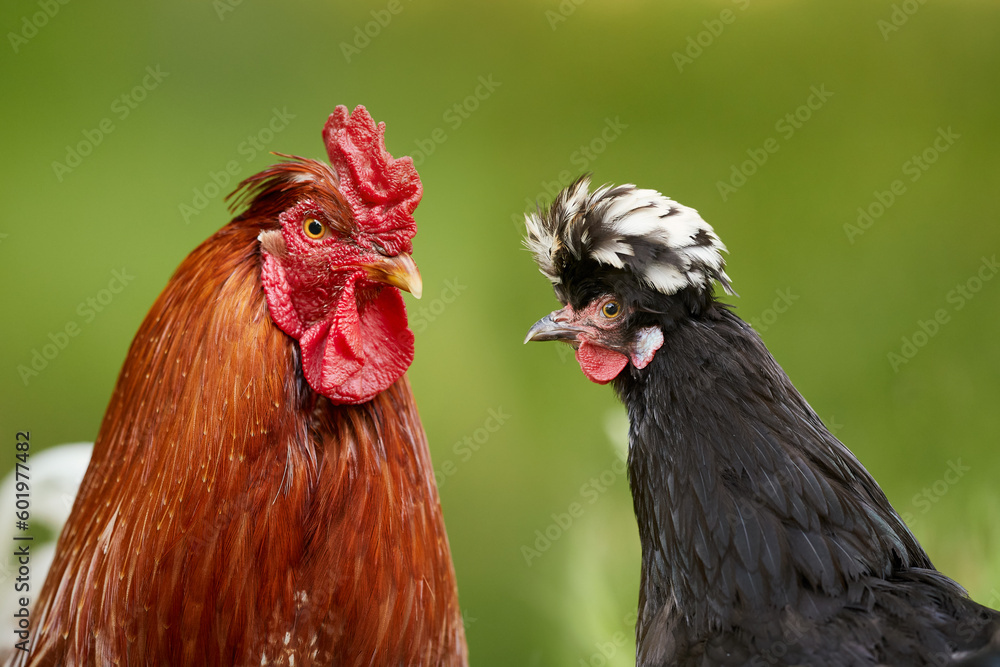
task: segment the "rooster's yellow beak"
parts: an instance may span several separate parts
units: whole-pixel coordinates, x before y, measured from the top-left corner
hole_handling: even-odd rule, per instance
[[[402,253],[395,256],[383,258],[371,263],[367,263],[361,266],[372,280],[397,287],[411,293],[418,300],[422,294],[422,280],[418,269],[410,254]]]

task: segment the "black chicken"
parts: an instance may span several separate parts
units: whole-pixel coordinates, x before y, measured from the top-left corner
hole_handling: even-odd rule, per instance
[[[527,216],[526,244],[565,307],[537,321],[525,341],[560,340],[572,344],[585,375],[599,384],[612,381],[630,419],[629,476],[641,542],[642,563],[636,636],[638,665],[1000,665],[1000,613],[973,602],[959,585],[938,572],[872,477],[845,446],[830,433],[767,350],[756,332],[713,296],[713,280],[732,293],[721,253],[725,246],[698,213],[654,191],[629,186],[603,186],[591,194],[585,176],[560,193],[549,210]]]

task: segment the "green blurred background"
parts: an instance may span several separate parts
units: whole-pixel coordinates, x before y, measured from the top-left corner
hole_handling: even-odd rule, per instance
[[[627,483],[613,466],[624,445],[623,413],[610,389],[587,383],[567,347],[521,344],[528,326],[558,304],[519,241],[521,213],[585,170],[598,182],[633,182],[657,189],[699,210],[728,245],[738,314],[755,321],[766,343],[820,415],[873,473],[939,566],[982,601],[1000,605],[1000,459],[997,455],[1000,393],[1000,279],[975,282],[998,251],[1000,5],[983,1],[793,3],[774,0],[670,2],[575,0],[478,4],[424,0],[360,3],[286,2],[56,3],[9,0],[3,12],[3,198],[0,243],[4,318],[0,375],[1,469],[11,468],[15,430],[31,429],[34,446],[93,439],[129,343],[147,310],[183,256],[229,219],[215,180],[232,160],[237,173],[222,191],[275,160],[267,150],[326,158],[319,131],[336,104],[365,104],[377,121],[386,121],[389,151],[416,156],[425,189],[414,252],[425,281],[423,301],[407,298],[418,347],[411,377],[429,437],[439,477],[474,665],[569,665],[630,664],[640,556]],[[36,376],[18,372],[71,322],[80,330]],[[565,531],[554,522],[575,501],[586,509]],[[940,308],[948,320],[929,337],[918,333]],[[122,269],[132,278],[120,293],[102,292]],[[499,430],[488,432],[490,410],[505,417]],[[856,228],[860,207],[871,210],[871,224]],[[894,369],[888,354],[917,353]],[[79,163],[66,152],[83,142]],[[528,558],[521,547],[548,547]]]

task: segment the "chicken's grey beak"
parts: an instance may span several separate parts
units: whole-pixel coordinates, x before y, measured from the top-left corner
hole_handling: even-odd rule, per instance
[[[577,342],[577,337],[583,330],[570,324],[564,319],[564,311],[560,310],[549,314],[537,321],[529,330],[523,343],[534,341],[556,341]]]

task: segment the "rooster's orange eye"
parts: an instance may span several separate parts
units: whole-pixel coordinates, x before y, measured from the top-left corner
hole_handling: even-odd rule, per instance
[[[303,224],[303,228],[306,235],[310,238],[316,240],[321,239],[326,233],[326,227],[319,221],[313,218],[307,218]]]
[[[602,314],[609,319],[613,319],[619,316],[622,311],[618,302],[614,300],[610,300],[602,307]]]

